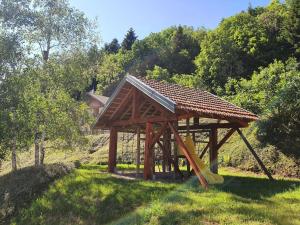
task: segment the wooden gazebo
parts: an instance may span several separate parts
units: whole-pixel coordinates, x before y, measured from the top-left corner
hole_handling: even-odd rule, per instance
[[[212,172],[218,173],[218,151],[233,133],[237,131],[267,176],[272,179],[271,175],[267,170],[239,128],[247,127],[249,123],[258,119],[256,115],[246,110],[236,106],[208,92],[197,89],[188,88],[173,84],[127,75],[122,80],[100,113],[94,127],[96,129],[110,129],[109,156],[108,168],[109,172],[115,172],[117,157],[117,150],[118,132],[133,132],[137,134],[137,163],[139,166],[140,160],[140,134],[145,134],[144,159],[144,179],[152,179],[154,171],[153,154],[153,148],[156,144],[162,149],[163,155],[163,169],[167,165],[170,169],[172,164],[175,172],[179,172],[178,163],[178,159],[176,151],[171,152],[171,140],[173,140],[180,148],[203,186],[207,188],[207,183],[190,154],[180,134],[182,132],[192,133],[194,135],[200,132],[209,132],[209,140],[199,157],[202,157],[209,149],[209,154],[210,168]],[[218,141],[218,129],[226,129],[227,133]],[[201,123],[198,121],[206,117],[209,122]],[[178,121],[185,121],[184,125],[180,125]]]

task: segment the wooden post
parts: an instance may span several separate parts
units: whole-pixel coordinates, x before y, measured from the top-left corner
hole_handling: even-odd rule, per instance
[[[145,180],[152,179],[153,177],[152,165],[153,163],[153,156],[151,147],[152,135],[152,131],[153,127],[151,123],[147,121],[146,126],[146,130],[145,135],[146,135],[145,139],[145,143],[144,160],[144,178]]]
[[[166,129],[164,134],[163,137],[163,146],[165,150],[164,152],[165,152],[166,161],[165,164],[167,161],[167,171],[171,172],[171,133],[169,129]]]
[[[217,128],[213,128],[212,130],[211,128],[210,139],[210,149],[209,153],[210,167],[211,172],[218,174],[218,153],[217,149],[218,139],[218,135]]]
[[[243,134],[240,129],[237,129],[237,131],[246,145],[257,161],[264,172],[268,177],[270,180],[274,180],[271,174],[267,169],[261,160],[252,147],[246,138]]]
[[[136,175],[138,175],[140,171],[140,127],[138,127],[137,130],[137,143],[136,158]]]
[[[177,142],[174,142],[174,163],[176,167],[179,167],[178,150],[178,147]],[[174,128],[177,129],[178,127],[178,121],[174,122]],[[174,172],[176,178],[178,174],[177,174],[176,170]],[[175,138],[175,133],[174,135],[174,140]]]
[[[190,125],[189,118],[186,119],[187,131],[187,135],[190,135]],[[190,174],[190,164],[188,160],[189,159],[186,159],[187,173]],[[192,138],[195,145],[195,141],[194,138],[195,140],[194,136],[195,136],[193,131],[192,136]]]
[[[117,130],[115,127],[111,127],[110,129],[110,133],[109,150],[109,157],[108,168],[108,172],[113,173],[115,172],[116,165],[117,153],[117,143],[118,139]]]

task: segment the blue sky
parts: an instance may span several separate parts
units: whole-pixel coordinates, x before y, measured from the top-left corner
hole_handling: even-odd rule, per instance
[[[90,19],[97,18],[97,23],[102,42],[110,42],[113,38],[117,38],[121,42],[123,39],[125,34],[130,27],[133,27],[140,40],[152,32],[156,32],[173,25],[185,25],[192,26],[196,28],[201,26],[212,29],[216,27],[222,19],[247,9],[250,2],[253,7],[258,6],[265,6],[269,4],[270,0],[70,0],[70,4],[85,13]]]

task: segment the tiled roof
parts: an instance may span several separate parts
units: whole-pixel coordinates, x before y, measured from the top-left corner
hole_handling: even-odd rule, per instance
[[[189,111],[193,111],[217,117],[226,118],[230,118],[253,121],[259,119],[256,115],[244,109],[234,105],[226,101],[221,98],[206,91],[184,87],[174,84],[152,80],[148,80],[144,78],[138,77],[138,79],[158,92],[176,103],[176,109],[180,109]]]

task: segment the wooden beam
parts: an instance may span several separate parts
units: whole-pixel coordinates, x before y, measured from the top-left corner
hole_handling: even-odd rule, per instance
[[[190,130],[207,129],[220,128],[238,128],[245,127],[241,125],[236,123],[211,123],[209,124],[198,124],[190,125],[189,128]],[[180,126],[179,125],[178,130],[187,130],[188,128],[187,126]]]
[[[169,122],[169,126],[173,133],[176,140],[178,144],[182,149],[184,154],[191,164],[191,165],[197,176],[202,186],[206,189],[208,188],[208,184],[207,182],[201,173],[201,172],[198,167],[196,163],[193,159],[184,143],[176,130],[173,125]]]
[[[167,116],[169,117],[161,116],[153,116],[155,117],[141,118],[136,119],[122,120],[118,120],[111,123],[111,125],[116,126],[131,126],[137,124],[144,124],[148,122],[153,123],[164,122],[173,121],[177,121],[177,118],[174,116]]]
[[[218,153],[217,149],[218,139],[218,132],[217,128],[213,128],[211,131],[210,138],[210,149],[209,153],[210,169],[212,173],[218,174]]]
[[[153,177],[152,164],[153,166],[153,158],[152,149],[150,149],[150,145],[152,140],[152,135],[153,127],[152,123],[148,122],[146,124],[146,138],[145,142],[144,159],[144,178],[145,180],[152,179]]]
[[[109,157],[108,168],[108,172],[113,173],[115,172],[116,165],[117,153],[117,138],[118,140],[117,133],[117,129],[115,127],[111,127],[110,130],[109,150]]]
[[[274,180],[271,174],[267,169],[260,158],[259,157],[254,150],[246,138],[243,134],[240,129],[237,129],[237,131],[248,148],[256,160],[257,161],[264,172],[268,177],[270,180]]]

